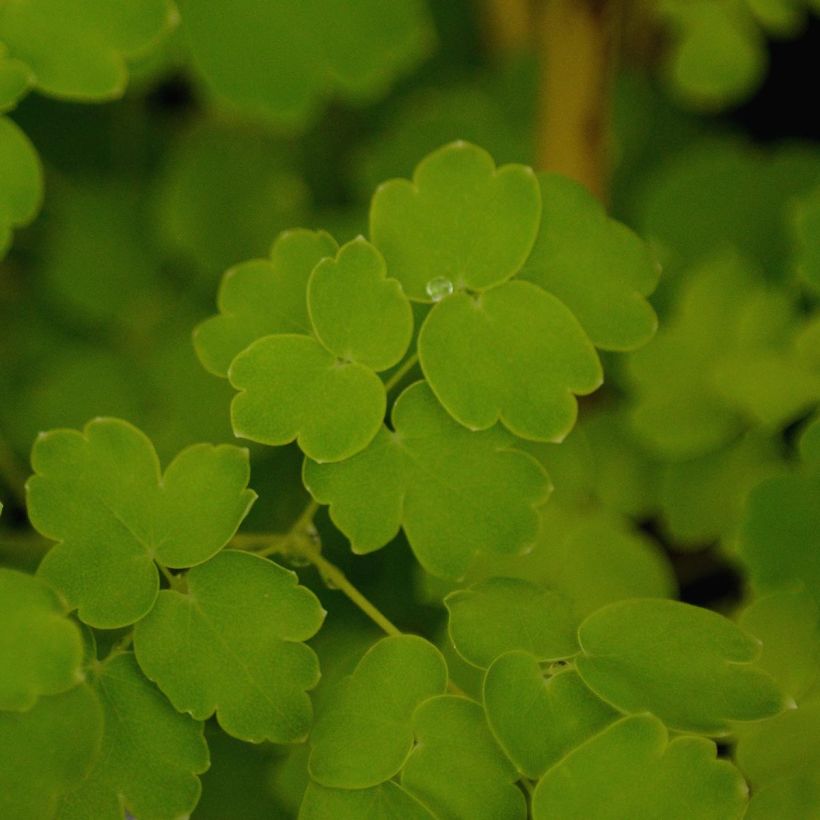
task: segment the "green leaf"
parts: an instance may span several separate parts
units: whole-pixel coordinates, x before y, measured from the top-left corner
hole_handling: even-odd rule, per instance
[[[311,192],[296,161],[292,147],[267,129],[244,123],[240,129],[228,122],[214,122],[214,118],[201,118],[193,127],[180,132],[171,144],[163,163],[155,200],[160,236],[173,254],[192,265],[194,271],[210,290],[225,270],[240,261],[268,256],[273,238],[292,226],[305,224],[311,205]],[[299,265],[292,249],[288,249],[283,264],[289,272],[291,264]]]
[[[354,4],[339,0],[279,0],[274,5],[257,0],[237,0],[231,7],[231,26],[225,27],[224,7],[215,0],[183,0],[180,5],[188,42],[196,66],[217,94],[251,114],[267,117],[288,126],[300,125],[315,114],[321,98],[335,91],[356,100],[382,96],[396,76],[408,71],[428,52],[433,33],[424,7],[418,0],[395,0],[388,5],[375,0],[362,0]]]
[[[221,726],[229,734],[252,743],[267,740],[279,743],[301,742],[307,735],[313,711],[307,692],[319,681],[319,666],[315,653],[302,643],[317,633],[325,614],[313,593],[298,584],[296,574],[256,555],[229,549],[186,573],[187,592],[162,590],[153,609],[135,628],[135,651],[142,670],[156,683],[180,712],[187,712],[202,721],[215,713]]]
[[[158,458],[149,439],[132,425],[117,419],[97,419],[87,424],[82,433],[65,429],[42,434],[33,446],[32,465],[36,474],[27,483],[28,514],[33,525],[42,535],[58,541],[42,562],[38,573],[56,586],[84,622],[99,628],[113,628],[134,623],[152,608],[160,585],[154,560],[167,567],[189,567],[207,560],[229,541],[257,496],[246,487],[249,476],[248,451],[228,445],[195,445],[182,451],[161,475]]]
[[[317,338],[327,349],[341,359],[361,363],[377,372],[387,369],[401,361],[413,335],[413,317],[410,305],[398,281],[387,277],[385,263],[378,251],[361,236],[341,248],[334,259],[325,259],[317,265],[310,277],[307,291],[308,311]]]
[[[427,156],[416,168],[412,181],[400,179],[390,181],[381,186],[373,197],[370,214],[371,240],[384,255],[389,274],[398,279],[411,299],[424,302],[437,301],[443,291],[482,291],[507,280],[521,269],[534,243],[538,230],[541,207],[537,180],[531,169],[521,165],[507,165],[497,169],[491,156],[481,148],[461,141],[445,146]]]
[[[759,482],[783,469],[779,442],[769,437],[749,434],[714,452],[689,460],[664,464],[659,478],[659,505],[665,528],[675,542],[676,549],[701,549],[714,542],[720,541],[729,548],[734,544],[742,518],[743,505],[750,490]]]
[[[672,729],[715,735],[727,734],[733,721],[751,721],[776,715],[786,704],[774,680],[766,673],[753,664],[760,652],[760,643],[718,613],[675,601],[644,599],[634,599],[611,604],[590,615],[580,626],[578,636],[583,651],[576,659],[577,669],[583,680],[598,696],[627,714],[650,710]]]
[[[228,373],[232,385],[240,391],[231,404],[231,416],[235,435],[268,445],[283,445],[296,440],[305,454],[319,462],[333,462],[348,459],[365,448],[379,432],[386,409],[386,397],[383,384],[373,371],[358,363],[340,361],[313,337],[293,334],[266,336],[253,343],[234,359]]]
[[[11,230],[25,225],[32,221],[39,211],[43,194],[42,170],[39,159],[33,146],[23,132],[8,118],[0,116],[0,177],[3,181],[0,191],[0,259],[4,255],[11,242]]]
[[[6,47],[0,42],[0,113],[6,112],[14,108],[18,101],[29,91],[34,81],[34,77],[28,66],[21,61],[8,56]]]
[[[546,500],[550,487],[545,472],[532,457],[510,448],[513,440],[500,429],[473,434],[454,422],[439,405],[426,383],[418,382],[400,394],[392,410],[393,432],[384,427],[367,449],[341,464],[323,465],[306,459],[304,470],[304,484],[320,503],[330,504],[330,517],[350,540],[353,552],[366,553],[386,545],[402,527],[419,562],[431,573],[445,577],[462,576],[476,551],[485,551],[508,555],[523,551],[535,540],[538,527],[537,507]]]
[[[538,174],[542,206],[540,232],[531,253],[521,272],[521,276],[556,296],[573,312],[592,342],[601,349],[618,351],[631,350],[643,345],[653,336],[657,327],[657,317],[646,299],[656,286],[660,270],[644,242],[626,226],[609,218],[600,202],[581,184],[556,174]]]
[[[801,459],[812,469],[817,469],[820,465],[820,416],[815,416],[806,426],[802,432],[799,442],[799,447]]]
[[[480,668],[488,668],[496,658],[510,650],[525,650],[541,661],[570,657],[578,652],[576,633],[577,623],[570,602],[559,593],[524,580],[513,578],[495,577],[463,590],[457,590],[446,597],[444,602],[449,612],[449,634],[458,653],[470,663]]]
[[[755,600],[741,613],[738,622],[742,628],[759,639],[762,644],[762,652],[758,662],[780,685],[785,695],[796,700],[801,698],[817,680],[820,673],[820,608],[809,592],[801,590],[782,590]]]
[[[0,12],[0,39],[6,46],[10,55],[26,63],[33,72],[38,90],[54,97],[85,101],[100,101],[119,97],[124,93],[128,78],[127,59],[148,51],[175,23],[175,10],[169,0],[138,0],[127,4],[94,0],[76,0],[67,6],[59,0],[24,0],[5,5]]]
[[[89,686],[82,685],[59,695],[41,697],[32,709],[24,712],[0,711],[0,816],[16,820],[41,820],[54,817],[60,797],[75,786],[86,774],[99,754],[103,728],[103,716],[99,701]]]
[[[670,741],[665,726],[653,715],[638,715],[622,719],[576,749],[550,770],[538,784],[533,797],[533,819],[540,820],[557,817],[575,820],[594,817],[598,820],[620,820],[624,818],[662,818],[666,820],[739,820],[745,811],[748,790],[739,772],[728,761],[716,759],[716,746],[704,738],[678,737]]]
[[[775,37],[793,37],[799,34],[801,28],[805,22],[806,4],[805,0],[745,0],[746,5],[755,16],[761,26],[767,30]]]
[[[94,687],[104,710],[104,732],[100,754],[94,767],[79,787],[64,796],[58,816],[60,820],[120,820],[126,811],[143,820],[173,820],[190,814],[200,796],[200,783],[196,775],[206,770],[209,764],[208,748],[203,737],[201,724],[175,712],[161,694],[141,674],[131,653],[122,653],[106,659],[99,671]]]
[[[566,669],[548,677],[543,673],[536,657],[524,652],[514,651],[501,656],[488,669],[483,686],[484,704],[490,729],[510,759],[524,775],[535,780],[572,750],[620,716],[590,691],[573,669]]]
[[[737,745],[735,755],[737,763],[756,791],[760,788],[781,782],[786,778],[806,772],[815,775],[820,768],[820,701],[816,700],[787,711],[773,719],[751,725],[741,736]]]
[[[786,817],[790,820],[814,820],[820,813],[820,775],[815,771],[803,770],[797,774],[788,776],[753,792],[744,820],[779,820]]]
[[[733,344],[739,305],[756,284],[756,278],[739,258],[733,255],[723,255],[709,260],[689,273],[678,294],[674,310],[654,339],[629,358],[629,373],[634,392],[631,420],[636,433],[650,449],[665,459],[679,460],[703,455],[733,440],[743,428],[743,422],[738,413],[716,389],[713,377],[715,360]]]
[[[740,554],[757,589],[766,592],[788,584],[801,583],[820,602],[820,494],[820,476],[783,475],[766,480],[751,491],[748,498],[739,547]]]
[[[217,299],[219,314],[198,325],[194,333],[194,343],[198,356],[207,370],[219,376],[227,376],[231,361],[254,341],[268,335],[283,334],[311,334],[311,326],[307,311],[306,297],[307,283],[313,269],[323,258],[336,254],[337,246],[330,234],[297,229],[280,234],[273,246],[269,260],[252,260],[233,267],[224,274]]]
[[[353,789],[372,787],[389,780],[401,770],[413,746],[413,713],[421,702],[444,692],[447,681],[447,668],[441,653],[431,644],[416,636],[405,635],[385,638],[374,644],[357,665],[351,676],[343,680],[323,701],[311,736],[310,775],[323,786]]]
[[[439,401],[456,420],[473,431],[487,429],[499,420],[518,437],[540,441],[561,441],[571,431],[577,416],[576,396],[595,392],[603,380],[601,366],[593,346],[571,312],[555,297],[528,282],[514,281],[475,295],[459,292],[443,299],[427,316],[419,334],[418,348],[422,369]]]
[[[41,695],[54,695],[69,689],[82,681],[83,644],[80,631],[76,624],[65,617],[66,608],[51,589],[39,579],[10,569],[0,568],[0,621],[4,624],[0,635],[0,666],[4,671],[0,681],[0,709],[25,711],[33,706]]]
[[[797,267],[804,278],[816,288],[820,289],[820,230],[820,187],[817,187],[800,200],[794,209],[793,226],[795,237]]]
[[[414,718],[417,743],[402,772],[401,783],[409,792],[417,797],[441,820],[500,820],[522,820],[528,816],[523,793],[514,785],[518,774],[496,744],[487,726],[482,707],[473,701],[460,697],[443,696],[429,699],[419,707]]]
[[[693,107],[706,110],[715,110],[740,103],[754,91],[765,75],[767,60],[764,38],[740,4],[717,2],[713,0],[693,0],[683,3],[668,0],[662,5],[673,30],[673,45],[667,57],[666,74],[673,89],[686,102]]]
[[[313,782],[309,785],[299,811],[299,820],[373,820],[435,820],[434,816],[417,800],[395,782],[387,781],[377,786],[365,789],[339,789],[327,788]]]

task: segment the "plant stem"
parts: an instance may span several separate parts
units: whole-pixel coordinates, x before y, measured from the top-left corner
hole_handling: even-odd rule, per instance
[[[482,11],[486,41],[491,51],[502,56],[526,50],[530,44],[532,32],[531,7],[529,0],[483,0]]]
[[[162,574],[168,582],[171,588],[172,589],[183,593],[186,589],[186,582],[184,577],[175,575],[172,573],[165,567],[160,564],[157,564]]]
[[[543,7],[538,24],[542,60],[539,107],[537,162],[540,169],[561,173],[582,183],[602,201],[606,202],[609,177],[609,157],[611,93],[614,76],[616,33],[620,19],[621,0],[543,0]]]
[[[389,393],[398,386],[405,377],[419,361],[418,353],[414,352],[411,356],[409,356],[401,366],[393,374],[385,383],[385,392]]]

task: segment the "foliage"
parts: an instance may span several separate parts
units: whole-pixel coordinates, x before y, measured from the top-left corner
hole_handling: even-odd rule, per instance
[[[612,207],[606,207],[574,180],[534,169],[538,72],[526,55],[486,57],[467,3],[294,0],[178,1],[0,0],[0,493],[0,817],[12,820],[152,820],[277,817],[307,820],[546,820],[553,817],[802,820],[820,813],[820,155],[815,144],[757,147],[676,106],[716,112],[751,96],[766,74],[766,38],[794,37],[819,5],[809,0],[661,0],[643,5],[666,91],[625,73],[617,79]]]

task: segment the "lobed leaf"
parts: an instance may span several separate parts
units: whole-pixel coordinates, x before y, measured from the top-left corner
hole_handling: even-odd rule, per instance
[[[601,349],[620,351],[636,349],[650,340],[657,327],[657,318],[646,298],[656,287],[660,270],[644,242],[626,226],[608,217],[602,205],[583,185],[557,174],[538,174],[542,203],[541,224],[537,239],[520,275],[557,297],[572,311],[593,343]]]
[[[420,703],[444,692],[447,681],[447,668],[441,653],[431,644],[417,636],[403,635],[382,639],[372,646],[359,662],[351,675],[341,681],[323,702],[311,735],[310,775],[321,785],[334,788],[361,789],[376,786],[389,780],[401,770],[413,746],[413,714]]]
[[[298,584],[296,574],[256,555],[228,549],[186,573],[187,591],[163,590],[151,612],[136,625],[134,642],[136,657],[144,673],[158,685],[179,712],[187,712],[202,721],[215,713],[220,725],[228,734],[250,742],[292,743],[306,739],[313,712],[307,692],[319,681],[319,665],[314,651],[303,644],[320,629],[325,614],[314,594]]]
[[[526,652],[514,651],[498,657],[488,669],[483,685],[483,698],[489,727],[509,758],[526,777],[537,779],[574,749],[618,718],[619,714],[593,694],[573,669],[564,669],[550,676],[543,672],[536,657]]]
[[[487,726],[481,705],[462,697],[440,696],[428,700],[416,710],[414,722],[418,742],[403,769],[401,777],[402,786],[424,803],[439,820],[461,820],[468,817],[472,820],[525,820],[527,811],[523,794],[515,784],[518,774],[496,744]]]
[[[0,179],[4,180],[0,193],[0,259],[4,256],[11,242],[11,232],[13,228],[24,226],[33,220],[40,208],[43,194],[43,182],[40,161],[32,144],[16,124],[6,117],[0,116]]]
[[[24,711],[33,707],[41,695],[55,695],[74,687],[83,680],[82,666],[83,658],[82,636],[77,625],[67,618],[65,606],[49,586],[39,579],[10,569],[0,568],[0,621],[5,625],[0,635],[0,669],[4,670],[0,680],[0,709]]]
[[[580,677],[597,695],[624,713],[631,714],[650,711],[672,729],[714,735],[726,734],[734,721],[751,721],[775,715],[785,707],[785,701],[773,678],[754,664],[760,652],[760,642],[717,613],[675,601],[644,599],[633,599],[610,604],[587,617],[577,632],[582,652],[575,660]]]
[[[253,342],[265,336],[277,334],[311,334],[311,325],[307,310],[306,294],[308,280],[313,269],[321,260],[336,253],[338,246],[329,234],[298,229],[279,234],[273,246],[269,260],[251,260],[229,269],[222,279],[217,299],[219,313],[198,325],[194,332],[194,345],[201,362],[208,371],[220,376],[227,376],[231,361]]]
[[[558,816],[572,820],[592,817],[602,820],[614,820],[622,818],[663,818],[667,820],[739,820],[745,812],[748,790],[740,774],[728,761],[716,759],[716,746],[706,739],[686,736],[669,739],[667,730],[657,718],[648,714],[623,718],[578,747],[547,772],[538,785],[533,796],[532,811],[534,820],[544,820]]]
[[[187,39],[195,64],[211,88],[221,97],[250,114],[266,117],[288,126],[302,125],[315,114],[321,98],[335,91],[355,100],[383,95],[395,76],[406,72],[428,53],[433,33],[424,6],[417,0],[395,0],[389,4],[368,0],[352,4],[339,0],[276,0],[275,4],[252,0],[237,0],[231,6],[231,25],[226,28],[222,5],[214,0],[184,0],[180,4]]]
[[[23,62],[8,55],[6,47],[0,42],[0,114],[13,109],[17,103],[29,90],[33,84],[34,78],[30,68]]]
[[[298,816],[300,820],[358,820],[365,818],[369,820],[434,820],[435,816],[398,784],[389,780],[374,787],[363,789],[341,789],[327,788],[315,783],[310,783],[304,796]]]
[[[759,665],[777,681],[786,696],[796,700],[801,698],[818,679],[820,672],[820,608],[814,598],[805,589],[780,590],[753,601],[738,617],[740,627],[761,640],[762,648]]]
[[[94,0],[74,0],[69,6],[57,0],[23,0],[6,4],[0,10],[0,42],[4,43],[10,55],[30,67],[38,91],[55,97],[85,101],[103,101],[123,96],[128,77],[127,60],[147,51],[170,30],[176,21],[175,10],[170,0],[139,0],[129,3]]]
[[[199,798],[201,784],[196,776],[206,770],[209,764],[208,749],[202,734],[202,725],[174,711],[165,699],[141,674],[131,653],[122,653],[106,659],[97,675],[94,688],[103,707],[104,728],[100,753],[95,764],[80,786],[63,796],[57,816],[60,820],[120,820],[126,811],[143,820],[170,820],[189,815]]]
[[[494,577],[466,589],[451,592],[444,601],[449,613],[449,635],[458,653],[468,662],[480,668],[488,668],[500,655],[513,650],[522,650],[530,653],[540,661],[561,659],[575,655],[579,651],[576,635],[577,622],[570,601],[559,593],[522,579]]]
[[[55,817],[60,797],[79,783],[98,758],[103,730],[103,713],[97,697],[89,685],[83,684],[61,694],[41,697],[32,708],[24,712],[0,711],[0,816],[17,820],[42,820]]]
[[[386,545],[402,527],[417,558],[427,571],[445,577],[457,577],[465,572],[475,552],[484,551],[507,555],[522,551],[534,540],[538,529],[537,506],[547,499],[549,488],[547,476],[533,458],[510,448],[512,439],[499,429],[473,434],[456,423],[442,409],[425,383],[419,382],[404,390],[392,409],[393,431],[383,428],[365,451],[339,464],[323,465],[306,459],[303,476],[306,487],[320,503],[330,504],[331,519],[348,537],[355,552],[366,553]]]
[[[820,475],[783,475],[768,479],[752,490],[748,497],[739,546],[740,555],[756,587],[763,591],[773,590],[784,585],[802,583],[810,594],[820,601],[820,496]]]
[[[308,310],[316,337],[332,353],[342,360],[360,363],[377,372],[385,370],[397,364],[405,354],[413,334],[413,317],[410,305],[398,281],[387,276],[385,263],[378,251],[360,236],[341,248],[335,258],[321,261],[310,276],[307,289]]]
[[[37,573],[55,585],[83,621],[98,628],[113,628],[133,623],[145,615],[154,604],[160,584],[154,560],[167,567],[189,567],[207,560],[229,541],[257,496],[246,488],[249,474],[248,451],[232,446],[195,445],[182,451],[161,475],[157,455],[148,437],[126,422],[114,419],[97,419],[87,424],[82,433],[65,429],[42,434],[33,446],[32,465],[36,474],[27,483],[28,514],[34,527],[43,535],[59,542],[45,557]]]
[[[500,421],[520,438],[542,441],[562,441],[576,422],[577,410],[576,396],[594,392],[603,382],[602,368],[592,345],[570,310],[557,298],[528,282],[516,281],[493,287],[480,294],[454,293],[433,307],[421,328],[417,347],[423,372],[440,402],[457,421],[472,430],[485,430]]]
[[[491,156],[479,147],[460,141],[445,146],[430,154],[416,167],[412,181],[399,179],[385,183],[376,192],[371,203],[370,224],[371,240],[384,256],[390,275],[398,279],[411,299],[424,302],[438,301],[442,287],[454,291],[482,291],[507,280],[520,270],[533,246],[538,230],[541,206],[537,180],[529,167],[510,164],[497,169]]]
[[[231,416],[235,435],[268,445],[284,445],[295,440],[306,455],[318,462],[334,462],[348,459],[364,449],[379,432],[386,409],[386,396],[383,383],[371,369],[354,362],[342,362],[311,336],[289,335],[262,336],[232,360],[228,375],[232,385],[240,391],[231,403]]]

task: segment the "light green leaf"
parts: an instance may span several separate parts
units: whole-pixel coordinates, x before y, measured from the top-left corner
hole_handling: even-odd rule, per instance
[[[143,820],[172,820],[189,815],[198,800],[201,786],[196,775],[206,770],[209,764],[208,748],[203,737],[202,724],[174,711],[162,695],[141,674],[131,653],[122,653],[106,659],[98,673],[95,689],[104,710],[104,730],[101,750],[96,764],[79,787],[65,795],[57,816],[61,820],[120,820],[126,811]]]
[[[449,612],[449,634],[458,653],[470,663],[480,668],[488,668],[499,655],[514,650],[525,650],[541,661],[571,657],[579,651],[576,635],[577,622],[570,602],[559,593],[522,579],[495,577],[463,590],[457,590],[446,597],[444,602]]]
[[[6,47],[0,42],[0,113],[6,112],[14,108],[17,103],[29,90],[33,84],[34,77],[29,67],[21,61],[8,56]]]
[[[733,721],[751,721],[775,715],[785,707],[785,700],[773,678],[753,663],[760,654],[760,643],[727,619],[715,612],[675,601],[646,599],[632,599],[611,604],[589,615],[577,631],[582,652],[576,659],[577,669],[585,683],[601,698],[626,714],[650,711],[673,729],[713,735],[727,734]]]
[[[566,669],[548,677],[543,673],[536,658],[528,653],[516,651],[501,656],[488,669],[483,686],[484,704],[490,729],[507,755],[525,776],[536,779],[572,750],[621,716],[590,691],[573,669]]]
[[[334,259],[325,259],[316,266],[309,280],[307,294],[309,315],[317,338],[328,350],[343,360],[358,362],[378,372],[390,368],[401,360],[411,340],[413,331],[413,317],[410,305],[398,281],[387,277],[385,263],[378,251],[360,236],[342,247]]]
[[[600,349],[622,351],[640,347],[652,337],[657,327],[657,317],[646,299],[656,286],[660,270],[644,242],[626,226],[609,218],[600,202],[581,184],[556,174],[538,174],[542,206],[540,232],[531,253],[521,272],[521,276],[556,296],[573,312],[592,342]]]
[[[38,573],[56,586],[84,622],[99,628],[113,628],[134,623],[152,608],[160,585],[154,560],[167,567],[189,567],[208,559],[229,541],[257,496],[246,488],[249,477],[248,451],[229,445],[195,445],[182,451],[161,475],[158,458],[149,439],[132,425],[117,419],[97,419],[87,424],[83,431],[59,430],[40,435],[32,451],[33,476],[27,484],[28,514],[33,525],[42,535],[58,541],[42,562]]]
[[[313,782],[309,785],[299,811],[299,820],[382,820],[435,820],[434,816],[417,800],[395,782],[387,781],[375,787],[364,789],[339,789],[327,788]]]
[[[812,596],[803,589],[795,590],[781,590],[753,601],[741,614],[738,620],[739,626],[762,641],[762,652],[758,662],[780,685],[785,695],[796,700],[801,698],[817,679],[820,672],[820,608]]]
[[[343,680],[323,701],[311,737],[310,773],[314,780],[325,786],[361,790],[388,781],[401,770],[413,746],[413,713],[421,702],[444,692],[447,681],[447,668],[441,653],[431,644],[416,636],[404,635],[385,638],[374,644],[357,665],[351,676]]]
[[[674,91],[693,107],[706,110],[719,109],[740,103],[753,92],[765,75],[767,60],[764,38],[740,4],[720,2],[712,0],[690,0],[684,3],[667,0],[663,6],[673,30],[673,45],[667,57],[666,75]]]
[[[75,786],[86,774],[99,754],[103,728],[103,716],[99,701],[89,686],[82,685],[59,695],[41,697],[32,709],[24,712],[0,711],[0,816],[16,820],[41,820],[54,817],[60,796]]]
[[[252,260],[233,267],[223,277],[217,299],[219,314],[200,324],[194,332],[194,343],[198,356],[207,370],[219,376],[227,376],[231,361],[254,341],[268,335],[283,334],[311,334],[306,301],[307,282],[313,269],[321,259],[336,254],[337,244],[329,234],[298,229],[281,233],[273,245],[269,260]]]
[[[540,441],[561,441],[571,431],[577,416],[576,395],[586,395],[596,390],[603,381],[601,366],[593,346],[571,312],[555,297],[529,282],[514,281],[477,294],[457,293],[438,303],[427,316],[419,334],[418,348],[422,369],[439,401],[456,420],[473,431],[487,429],[499,420],[518,437]]]
[[[523,793],[514,785],[518,774],[496,744],[487,726],[482,707],[473,701],[460,697],[443,696],[429,699],[417,709],[414,719],[417,743],[402,772],[401,783],[409,792],[417,797],[441,820],[500,820],[523,820],[528,816]]]
[[[497,169],[491,156],[481,148],[464,142],[454,142],[428,155],[416,168],[412,181],[397,179],[383,184],[373,197],[370,214],[371,241],[384,254],[389,274],[398,279],[411,299],[424,302],[437,301],[443,291],[482,291],[507,280],[520,270],[533,246],[538,230],[541,207],[537,180],[531,169],[521,165],[507,165]]]
[[[773,719],[753,724],[742,733],[735,752],[737,763],[755,789],[771,784],[791,775],[804,771],[816,773],[820,768],[820,701],[816,700],[786,711]]]
[[[25,225],[32,221],[40,209],[43,193],[42,171],[39,159],[33,146],[23,132],[8,118],[0,116],[0,177],[3,181],[0,191],[0,258],[2,258],[11,242],[11,229]]]
[[[54,695],[69,689],[82,681],[83,644],[80,631],[76,624],[65,617],[66,608],[53,591],[39,579],[10,569],[0,568],[0,621],[4,625],[0,635],[0,669],[4,670],[0,680],[0,710],[29,710],[41,695]]]
[[[298,584],[296,574],[256,555],[228,549],[186,574],[187,593],[162,590],[152,611],[135,628],[135,651],[142,670],[155,682],[180,712],[187,712],[201,720],[215,713],[220,724],[227,733],[249,742],[271,741],[284,744],[305,740],[313,712],[307,692],[320,680],[316,654],[302,643],[317,633],[325,614],[313,593]]]
[[[532,457],[512,449],[512,439],[500,429],[475,434],[465,430],[445,413],[425,383],[419,381],[400,394],[392,410],[393,431],[383,428],[366,450],[345,462],[326,466],[306,459],[304,470],[304,484],[320,503],[330,504],[331,519],[347,535],[355,552],[366,553],[386,545],[402,527],[418,560],[427,571],[446,578],[462,576],[475,553],[484,551],[508,555],[523,551],[535,540],[538,527],[537,507],[546,500],[550,488],[545,472]]]
[[[789,775],[753,792],[744,820],[781,820],[785,818],[792,820],[813,820],[820,815],[820,776],[817,771],[803,770],[797,774]]]
[[[570,820],[621,820],[625,818],[662,818],[666,820],[739,820],[745,811],[748,790],[739,772],[728,761],[716,759],[716,746],[704,738],[678,737],[670,741],[665,726],[653,715],[638,715],[622,719],[576,749],[548,772],[538,785],[533,797],[533,820],[550,820],[556,816]]]
[[[386,409],[386,397],[383,384],[372,370],[355,362],[342,362],[311,336],[295,335],[266,336],[253,343],[234,359],[228,373],[232,385],[240,391],[231,404],[231,415],[234,431],[237,436],[269,445],[283,445],[296,440],[305,454],[318,462],[333,462],[348,459],[365,448],[379,432]]]
[[[768,591],[784,585],[800,583],[820,602],[820,476],[782,475],[764,481],[749,493],[739,546],[740,555],[747,567],[753,583],[759,590]]]
[[[26,63],[33,72],[38,90],[55,97],[86,101],[100,101],[119,97],[124,93],[128,78],[127,59],[138,56],[148,50],[170,30],[176,21],[175,9],[169,0],[138,0],[128,3],[94,0],[75,0],[68,5],[56,0],[22,0],[5,4],[0,12],[0,39],[6,46],[10,55]]]
[[[805,21],[806,11],[806,0],[745,0],[745,4],[754,15],[762,27],[776,37],[793,37],[799,34],[801,28]]]
[[[254,0],[236,0],[231,7],[231,26],[224,26],[224,7],[214,0],[184,0],[179,4],[194,63],[216,93],[249,113],[264,116],[289,126],[300,124],[315,114],[321,98],[337,91],[355,100],[383,95],[396,76],[410,70],[427,52],[433,38],[425,7],[417,0],[393,0],[389,5],[376,0],[361,0],[354,4],[340,0],[278,0],[275,4]]]

